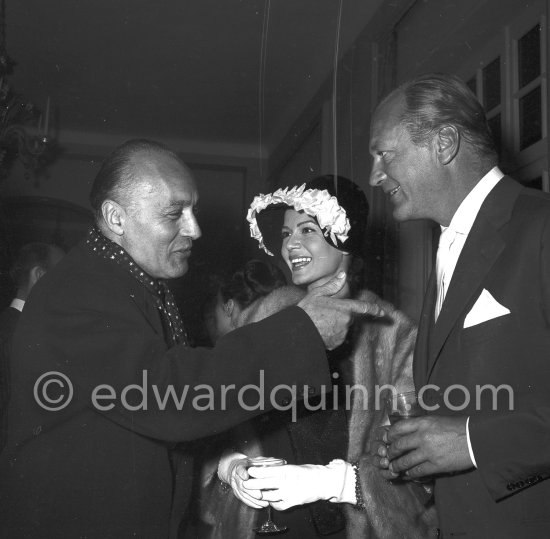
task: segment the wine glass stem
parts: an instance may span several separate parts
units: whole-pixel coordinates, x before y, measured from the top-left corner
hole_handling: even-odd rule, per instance
[[[273,522],[272,515],[272,509],[271,505],[268,505],[267,508],[267,518],[268,522]]]

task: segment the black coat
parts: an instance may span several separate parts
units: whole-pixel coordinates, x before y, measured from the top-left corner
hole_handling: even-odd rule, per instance
[[[6,443],[7,435],[7,409],[11,391],[10,383],[11,359],[12,341],[21,313],[18,309],[10,306],[0,313],[0,452]]]
[[[192,454],[180,461],[174,475],[169,452],[176,442],[186,442],[227,429],[262,412],[243,408],[237,400],[238,389],[247,384],[259,384],[263,373],[265,409],[270,409],[269,394],[277,384],[308,384],[317,388],[330,382],[323,343],[309,318],[297,306],[225,336],[214,350],[179,346],[167,351],[162,325],[153,297],[122,268],[89,252],[84,244],[78,246],[37,284],[21,318],[14,340],[13,388],[9,419],[9,443],[0,462],[0,537],[111,538],[141,537],[155,539],[167,537],[175,482],[184,487],[177,497],[176,519],[183,515],[191,482]],[[38,377],[55,370],[69,378],[74,392],[70,404],[57,411],[49,411],[38,405],[33,393]],[[169,385],[173,385],[178,398],[189,387],[184,405],[160,405],[154,390],[163,398]],[[44,388],[52,401],[60,397],[60,385],[56,381]],[[279,406],[286,399],[278,392]],[[219,385],[226,384],[225,399]],[[215,395],[215,410],[212,405],[211,395]]]

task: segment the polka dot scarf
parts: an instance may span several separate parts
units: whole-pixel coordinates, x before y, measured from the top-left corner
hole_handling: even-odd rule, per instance
[[[187,345],[188,341],[181,317],[171,292],[163,280],[151,278],[127,253],[123,248],[105,237],[95,225],[89,230],[86,242],[89,249],[95,254],[113,262],[123,268],[147,289],[155,298],[157,306],[161,316],[165,333],[169,345],[183,344]]]

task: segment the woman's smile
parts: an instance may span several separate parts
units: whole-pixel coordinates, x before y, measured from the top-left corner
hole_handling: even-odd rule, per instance
[[[297,271],[304,268],[305,267],[312,261],[312,258],[307,256],[299,256],[297,257],[289,257],[292,267],[291,266],[292,271]]]

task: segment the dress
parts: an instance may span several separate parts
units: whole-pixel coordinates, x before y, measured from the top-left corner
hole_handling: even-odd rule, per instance
[[[214,350],[177,346],[168,350],[156,299],[128,272],[109,259],[100,258],[81,243],[37,283],[21,317],[14,337],[12,398],[10,403],[8,444],[0,459],[0,536],[15,539],[20,537],[70,539],[81,537],[102,539],[136,537],[158,539],[169,536],[170,512],[177,521],[184,519],[192,480],[193,448],[191,443],[185,458],[171,459],[171,450],[177,442],[186,442],[227,429],[262,412],[242,409],[234,392],[228,392],[223,407],[219,397],[221,384],[258,384],[259,372],[263,369],[266,391],[281,383],[313,384],[316,388],[330,382],[323,343],[309,317],[297,307],[236,332],[221,341]],[[74,390],[68,407],[51,412],[38,405],[33,395],[34,384],[44,373],[54,371],[67,375]],[[160,406],[154,390],[165,396],[170,386],[179,397],[187,387],[189,396],[178,406],[173,399]],[[193,398],[210,393],[200,383],[214,389],[214,407]],[[99,386],[108,398],[94,402],[92,396]],[[274,352],[283,349],[285,358]],[[233,369],[238,360],[242,369]],[[124,403],[122,392],[128,389]]]
[[[316,412],[300,418],[293,425],[288,417],[278,417],[279,426],[260,424],[269,420],[262,418],[254,421],[248,433],[236,433],[233,439],[247,440],[247,444],[233,445],[239,451],[251,456],[259,455],[285,457],[290,463],[305,464],[326,464],[334,458],[343,458],[349,461],[360,461],[361,484],[367,507],[365,512],[349,507],[324,501],[290,509],[288,513],[301,516],[301,526],[295,519],[293,524],[285,518],[286,511],[276,513],[276,522],[283,524],[288,523],[290,529],[284,537],[339,537],[381,539],[415,538],[426,537],[435,529],[435,512],[429,498],[422,486],[389,483],[381,478],[377,469],[370,464],[368,457],[368,446],[374,431],[385,419],[385,410],[375,411],[374,385],[392,383],[400,390],[412,389],[412,357],[416,333],[415,325],[402,313],[370,291],[363,291],[355,296],[370,303],[377,303],[386,311],[384,319],[367,318],[357,319],[350,331],[346,349],[341,351],[346,358],[353,383],[366,386],[370,398],[366,412],[358,399],[352,399],[347,455],[344,447],[347,436],[341,433],[350,410],[339,409],[337,413]],[[254,538],[252,530],[263,513],[247,506],[221,487],[215,476],[215,467],[211,465],[211,474],[206,479],[205,498],[203,502],[203,516],[212,526],[205,538]],[[244,316],[243,323],[250,323],[298,299],[295,287],[287,287],[276,291],[258,303]],[[289,458],[283,448],[285,438],[292,445]],[[347,527],[344,535],[341,511],[346,513]],[[279,447],[279,453],[270,453],[275,447]],[[322,530],[322,522],[327,522],[327,527]]]

